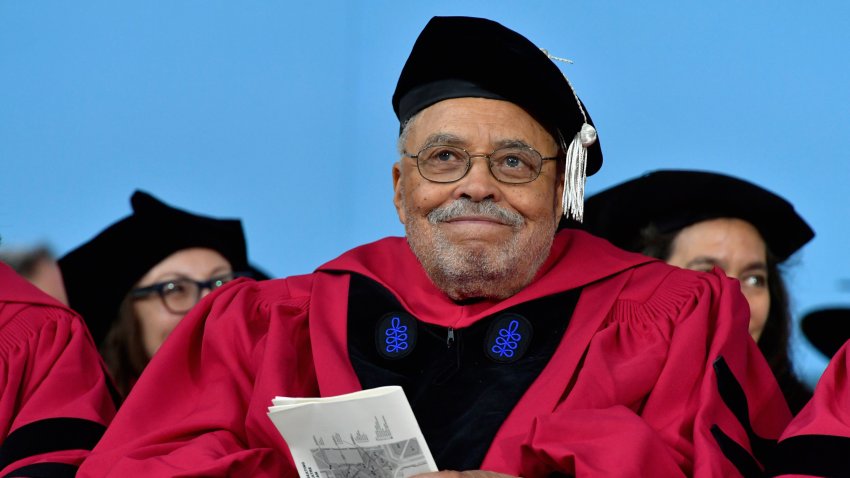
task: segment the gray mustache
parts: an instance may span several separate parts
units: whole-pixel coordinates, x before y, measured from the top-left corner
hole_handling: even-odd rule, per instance
[[[482,216],[488,217],[513,227],[518,228],[524,224],[524,219],[522,215],[505,209],[499,206],[490,199],[479,202],[474,202],[466,198],[460,198],[448,205],[434,209],[427,216],[428,221],[433,224],[448,221],[459,217],[471,215]]]

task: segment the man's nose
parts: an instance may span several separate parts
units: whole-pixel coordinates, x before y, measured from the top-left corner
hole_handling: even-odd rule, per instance
[[[455,198],[466,197],[473,201],[482,201],[487,199],[496,200],[502,199],[499,188],[500,184],[492,174],[489,165],[489,159],[483,155],[470,155],[470,168],[466,175],[458,182],[454,196]]]

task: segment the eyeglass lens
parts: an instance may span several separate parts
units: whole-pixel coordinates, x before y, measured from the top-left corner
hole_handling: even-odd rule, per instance
[[[499,149],[488,155],[479,154],[471,155],[464,150],[453,146],[435,145],[423,149],[417,156],[418,166],[421,174],[427,179],[438,182],[451,182],[461,179],[467,172],[471,165],[471,158],[476,156],[487,157],[490,170],[496,179],[508,183],[522,183],[534,180],[539,173],[542,166],[542,156],[533,149],[512,147]]]
[[[161,296],[166,306],[171,312],[178,313],[186,313],[200,300],[201,294],[203,289],[207,289],[214,290],[233,279],[233,274],[226,275],[213,278],[208,281],[199,282],[186,278],[176,279],[165,284],[161,291]]]

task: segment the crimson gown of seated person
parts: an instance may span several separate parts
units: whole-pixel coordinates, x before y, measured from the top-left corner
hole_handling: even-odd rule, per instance
[[[20,277],[6,264],[0,264],[0,379],[0,476],[74,476],[79,465],[100,438],[115,412],[113,399],[100,357],[82,320],[73,312]]]
[[[331,396],[390,382],[403,386],[440,468],[458,465],[529,477],[544,477],[553,472],[578,476],[737,477],[739,472],[725,454],[730,450],[746,454],[756,436],[776,438],[791,417],[767,365],[747,331],[747,305],[736,282],[721,275],[682,270],[637,254],[627,253],[581,231],[563,230],[556,235],[552,252],[533,282],[509,299],[456,303],[432,284],[404,238],[388,238],[353,250],[307,275],[263,282],[235,281],[212,293],[184,318],[154,358],[96,449],[80,470],[80,476],[243,476],[294,477],[298,475],[285,443],[266,414],[273,396]],[[519,322],[504,327],[532,341],[515,349],[532,360],[508,360],[493,351],[488,327],[506,316]],[[381,347],[388,327],[401,327],[403,322],[419,331],[415,345],[410,339],[403,355]]]

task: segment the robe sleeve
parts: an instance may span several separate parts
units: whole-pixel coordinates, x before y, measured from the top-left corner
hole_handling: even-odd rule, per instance
[[[306,321],[306,306],[300,300],[280,297],[271,304],[262,295],[255,281],[240,280],[222,287],[201,301],[178,325],[148,365],[101,441],[80,469],[79,477],[178,476],[182,477],[251,476],[295,476],[294,469],[280,449],[286,447],[281,437],[268,434],[277,432],[262,422],[265,417],[251,417],[249,409],[265,410],[274,394],[300,393],[293,389],[256,394],[259,364],[263,360],[270,324],[288,329],[280,335],[295,341],[308,340],[295,329]],[[299,357],[291,346],[292,353],[276,355],[281,362],[268,367],[292,383],[298,382],[300,373],[309,375],[312,369],[308,358]]]
[[[772,449],[780,433],[792,418],[782,393],[764,357],[748,333],[749,309],[738,282],[726,277],[721,270],[715,268],[712,274],[697,274],[702,286],[697,295],[683,304],[671,337],[669,358],[641,415],[658,429],[686,470],[692,466],[694,477],[750,475],[757,472]]]
[[[111,386],[99,355],[82,320],[68,310],[57,305],[12,303],[0,306],[0,314],[5,318],[0,323],[0,388],[0,434],[3,438],[0,448],[0,476],[74,476],[79,465],[99,440],[115,412]]]
[[[637,273],[613,307],[606,325],[592,338],[582,368],[563,402],[551,414],[538,416],[523,445],[520,473],[524,476],[543,476],[554,471],[579,476],[739,476],[748,472],[747,465],[761,466],[752,457],[764,437],[776,439],[791,416],[768,366],[747,331],[748,308],[737,284],[716,271],[707,275],[675,270],[659,286],[658,281]],[[744,466],[729,459],[730,454],[743,453]]]
[[[835,355],[819,381],[812,399],[794,419],[783,433],[769,470],[769,476],[850,476],[850,342],[847,342]]]

